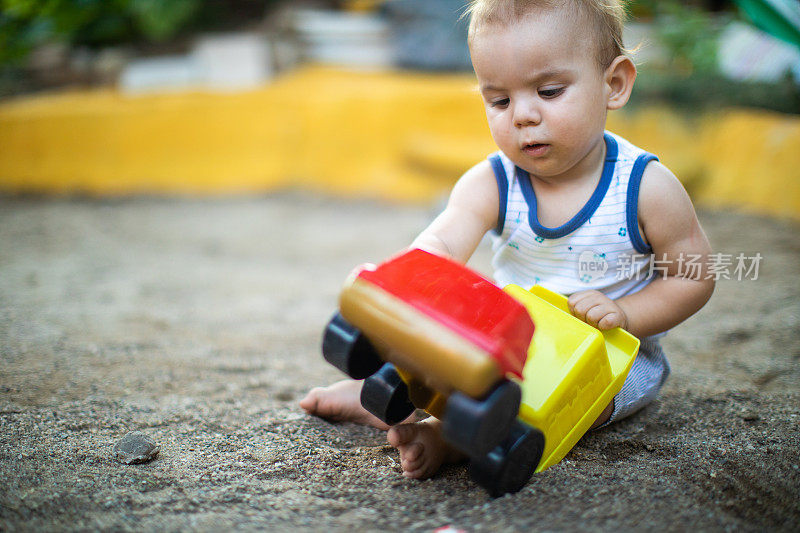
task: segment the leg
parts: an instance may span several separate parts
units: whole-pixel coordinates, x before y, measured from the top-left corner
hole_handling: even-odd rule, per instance
[[[346,379],[325,387],[317,387],[311,390],[299,403],[300,407],[310,414],[334,421],[340,421],[353,422],[378,428],[384,430],[388,430],[390,426],[386,424],[366,410],[361,404],[360,397],[363,381]],[[413,422],[417,420],[417,416],[413,413],[405,422]]]
[[[670,369],[662,348],[656,339],[646,338],[641,341],[639,351],[621,389],[614,398],[609,407],[603,413],[593,427],[597,427],[608,420],[619,421],[631,415],[647,405],[656,398],[661,387],[669,375]]]
[[[467,457],[445,442],[441,433],[441,422],[433,417],[431,417],[421,422],[395,426],[390,429],[387,435],[388,443],[399,450],[403,475],[410,478],[421,479],[429,478],[437,472],[442,464],[459,462]]]
[[[604,409],[597,419],[590,428],[590,430],[596,429],[607,421],[610,417],[613,412],[614,408],[614,400],[612,399],[608,406]]]

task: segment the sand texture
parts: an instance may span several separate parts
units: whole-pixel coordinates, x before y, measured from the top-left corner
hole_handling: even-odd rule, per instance
[[[450,524],[468,531],[686,531],[798,531],[800,519],[800,226],[739,214],[701,211],[701,219],[717,252],[763,256],[758,280],[722,280],[709,306],[670,333],[663,342],[674,371],[658,401],[631,418],[585,437],[562,463],[536,476],[520,493],[493,500],[470,481],[464,465],[450,466],[424,483],[402,478],[396,451],[386,445],[383,432],[350,424],[333,424],[304,414],[296,403],[309,388],[341,378],[320,356],[321,330],[335,307],[339,287],[350,269],[362,261],[378,261],[409,243],[434,215],[431,209],[291,196],[205,200],[136,199],[112,201],[0,197],[0,530],[240,530],[427,531]],[[154,459],[142,464],[123,464],[115,457],[114,444],[134,429],[143,432],[160,448]],[[473,266],[486,271],[487,250],[479,251]]]

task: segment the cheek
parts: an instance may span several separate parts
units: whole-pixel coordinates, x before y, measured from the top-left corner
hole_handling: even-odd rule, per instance
[[[492,135],[495,140],[498,140],[507,138],[510,130],[507,121],[503,119],[502,115],[493,115],[487,117],[490,130]]]
[[[548,126],[551,132],[565,139],[576,139],[586,135],[587,131],[593,131],[596,127],[598,120],[597,114],[593,108],[580,105],[580,102],[574,103],[565,101],[551,108],[550,120]]]

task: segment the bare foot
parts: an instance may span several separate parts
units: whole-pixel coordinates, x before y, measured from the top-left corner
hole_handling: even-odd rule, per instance
[[[442,439],[440,428],[441,424],[439,420],[432,417],[418,423],[404,424],[392,427],[387,434],[388,443],[400,451],[401,466],[405,477],[420,479],[428,478],[435,474],[443,463],[450,463],[462,460],[465,456],[453,448]]]
[[[311,390],[299,403],[300,407],[310,414],[334,421],[347,421],[375,427],[386,431],[390,427],[378,418],[370,413],[361,405],[360,394],[363,381],[347,379],[332,384],[326,387],[317,387]]]

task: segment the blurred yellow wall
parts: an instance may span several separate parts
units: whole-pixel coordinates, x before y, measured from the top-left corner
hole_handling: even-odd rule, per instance
[[[251,193],[296,188],[335,194],[405,201],[428,201],[445,193],[460,174],[494,149],[471,75],[431,75],[400,73],[357,73],[313,66],[284,76],[260,90],[233,94],[195,93],[125,96],[113,91],[76,92],[30,97],[0,103],[0,191],[104,195],[164,193],[194,195]],[[800,219],[800,118],[757,111],[736,110],[686,118],[663,108],[612,113],[608,128],[656,154],[683,180],[697,204],[719,207],[739,207],[756,212]]]

